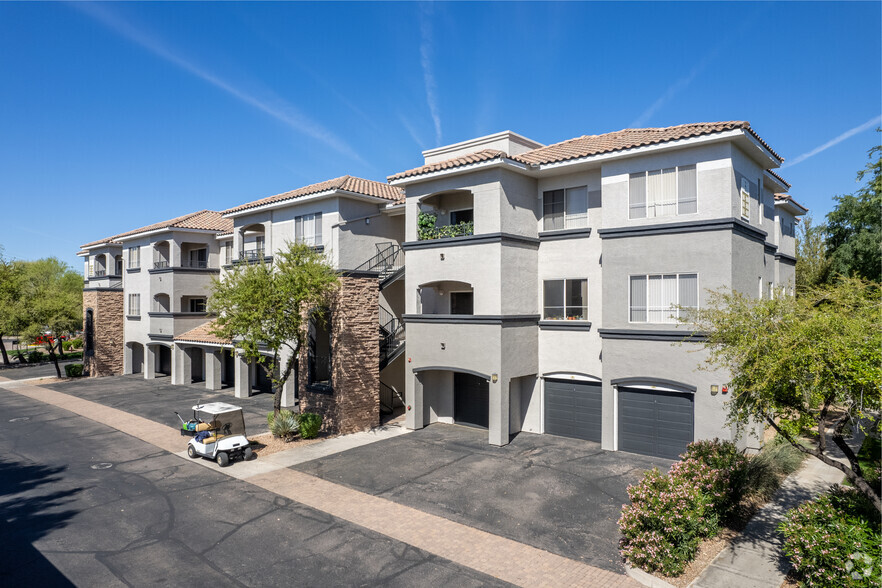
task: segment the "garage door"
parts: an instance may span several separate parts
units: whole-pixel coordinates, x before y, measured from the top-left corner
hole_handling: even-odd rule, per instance
[[[489,382],[483,378],[469,374],[454,372],[454,419],[456,423],[488,428],[489,418]]]
[[[621,387],[618,390],[618,420],[619,450],[672,459],[677,459],[689,443],[693,441],[693,394],[668,392]]]
[[[595,383],[561,380],[545,379],[545,433],[577,438],[597,442],[601,442],[601,406],[602,388],[600,383]]]

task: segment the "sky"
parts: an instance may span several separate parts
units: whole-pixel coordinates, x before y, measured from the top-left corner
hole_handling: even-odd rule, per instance
[[[786,161],[778,172],[792,184],[791,195],[810,209],[817,223],[834,207],[833,196],[857,190],[856,173],[867,164],[867,151],[878,142],[882,95],[882,2],[721,2],[311,3],[0,3],[0,243],[7,259],[60,258],[81,272],[80,244],[202,209],[219,210],[346,174],[382,181],[389,175],[421,165],[423,150],[508,129],[545,144],[632,127],[658,127],[705,121],[746,120]]]

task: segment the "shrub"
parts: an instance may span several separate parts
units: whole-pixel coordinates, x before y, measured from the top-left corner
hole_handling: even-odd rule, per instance
[[[805,585],[811,587],[866,587],[882,585],[882,569],[879,564],[882,554],[880,528],[878,513],[872,503],[858,492],[840,487],[835,487],[828,492],[787,512],[779,528],[784,537],[784,550]]]
[[[694,557],[700,540],[716,533],[719,519],[711,494],[706,494],[703,489],[716,489],[720,483],[718,479],[719,471],[693,460],[675,464],[670,475],[663,474],[657,469],[650,470],[639,483],[628,487],[628,493],[632,505],[625,505],[619,523],[623,537],[620,542],[620,552],[628,562],[649,572],[658,571],[670,576],[679,575]]]
[[[721,516],[726,516],[739,501],[745,492],[747,467],[749,460],[737,448],[732,442],[715,439],[711,441],[701,441],[690,443],[682,457],[685,463],[693,460],[703,464],[714,470],[719,470],[720,474],[717,478],[716,486],[710,491],[718,502],[717,509]]]
[[[317,436],[322,424],[322,419],[321,415],[313,413],[301,413],[298,417],[301,437],[304,439],[309,439]]]
[[[806,456],[782,437],[776,436],[773,440],[766,444],[760,452],[748,460],[745,475],[745,483],[746,491],[754,494],[763,499],[769,499],[778,488],[784,478],[797,470]]]
[[[284,409],[280,411],[278,419],[274,418],[274,413],[270,412],[267,417],[269,428],[274,436],[286,439],[292,437],[298,432],[299,426],[298,420],[295,414],[291,411]]]
[[[84,365],[80,363],[71,363],[64,366],[65,373],[67,377],[81,377],[83,374]]]
[[[37,350],[33,350],[27,354],[27,363],[38,363],[44,360],[45,356],[43,353]]]
[[[77,339],[66,340],[62,344],[64,351],[69,351],[73,349],[80,349],[83,343],[81,338],[75,338]]]

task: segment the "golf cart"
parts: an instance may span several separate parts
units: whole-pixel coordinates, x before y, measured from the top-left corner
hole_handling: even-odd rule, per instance
[[[194,417],[189,423],[195,422],[193,438],[188,441],[187,452],[190,458],[205,457],[215,460],[222,468],[231,461],[240,458],[247,460],[252,459],[253,453],[246,435],[244,420],[241,407],[219,402],[193,406]],[[182,419],[182,432],[188,423],[184,424]]]

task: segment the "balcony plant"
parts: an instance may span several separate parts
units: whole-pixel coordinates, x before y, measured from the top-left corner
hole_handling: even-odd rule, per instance
[[[437,220],[437,215],[425,212],[420,212],[418,216],[418,240],[428,240],[442,238],[450,238],[474,234],[474,221],[462,222],[452,225],[436,226]]]

